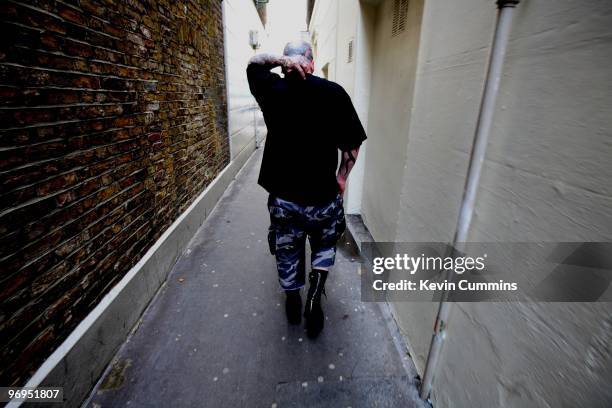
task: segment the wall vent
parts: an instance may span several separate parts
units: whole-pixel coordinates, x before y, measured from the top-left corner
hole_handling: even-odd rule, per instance
[[[348,43],[347,62],[347,63],[351,63],[353,60],[353,39],[350,39]]]
[[[393,13],[392,32],[392,36],[396,36],[405,31],[406,27],[406,23],[408,12],[408,8],[409,0],[394,0]]]

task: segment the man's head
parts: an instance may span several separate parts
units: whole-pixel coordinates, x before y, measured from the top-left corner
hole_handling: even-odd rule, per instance
[[[288,43],[287,43],[283,51],[283,55],[289,57],[302,60],[300,64],[306,69],[304,69],[306,73],[310,73],[314,72],[314,67],[313,54],[312,49],[309,43],[305,41],[293,41]],[[284,73],[292,72],[290,70]],[[287,71],[284,68],[283,71]]]

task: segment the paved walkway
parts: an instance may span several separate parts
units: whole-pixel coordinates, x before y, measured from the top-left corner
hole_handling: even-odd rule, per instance
[[[342,242],[336,266],[328,280],[328,297],[324,304],[326,328],[316,341],[308,339],[302,326],[289,326],[284,315],[284,294],[278,289],[274,258],[268,253],[266,237],[269,220],[266,207],[266,193],[256,183],[261,155],[261,148],[249,161],[172,270],[166,284],[144,314],[138,328],[124,344],[85,405],[93,407],[418,407],[413,379],[415,375],[408,357],[399,354],[392,323],[378,304],[360,302],[358,260],[350,245]]]

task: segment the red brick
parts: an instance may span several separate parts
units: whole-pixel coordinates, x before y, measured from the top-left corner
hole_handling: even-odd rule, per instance
[[[226,121],[221,11],[216,0],[203,0],[202,7],[190,7],[190,15],[182,15],[182,3],[160,0],[156,9],[147,9],[139,2],[84,0],[68,3],[51,0],[36,0],[36,9],[12,2],[0,2],[3,27],[12,27],[0,49],[0,60],[14,64],[0,64],[0,106],[20,108],[0,110],[0,211],[0,284],[0,337],[7,340],[1,353],[0,384],[23,384],[31,373],[128,270],[229,161],[228,137],[224,128]],[[173,69],[190,63],[189,72]]]

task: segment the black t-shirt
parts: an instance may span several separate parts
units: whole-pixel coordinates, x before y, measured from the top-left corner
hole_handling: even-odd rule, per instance
[[[317,205],[324,204],[334,199],[339,190],[336,180],[336,173],[338,162],[338,149],[346,151],[358,148],[366,138],[365,132],[351,101],[349,96],[340,85],[322,78],[308,74],[305,80],[300,77],[290,76],[282,77],[270,71],[269,67],[251,63],[246,70],[251,91],[262,110],[268,131],[258,183],[272,195],[304,205]]]

